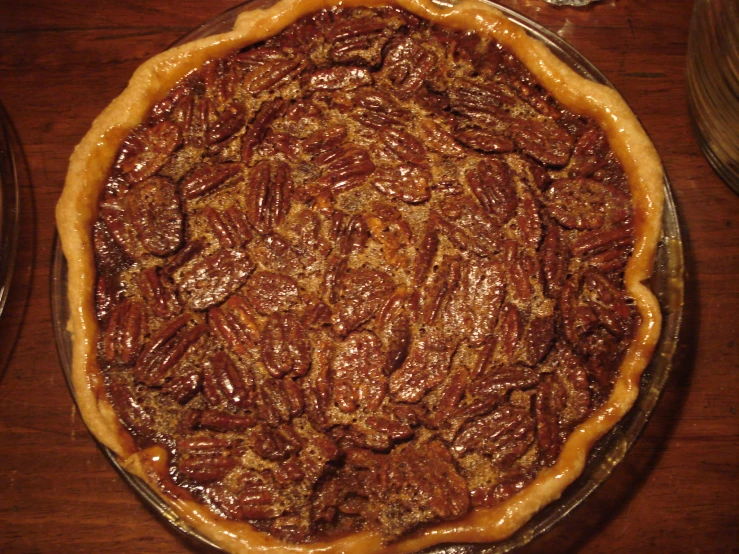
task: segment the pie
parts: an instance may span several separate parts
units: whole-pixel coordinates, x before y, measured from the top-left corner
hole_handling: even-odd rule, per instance
[[[174,48],[143,64],[124,92],[100,115],[74,153],[56,218],[69,270],[74,393],[90,432],[118,456],[124,468],[143,479],[191,526],[228,551],[410,552],[443,542],[494,542],[510,536],[579,475],[591,446],[629,410],[659,335],[661,313],[647,286],[660,232],[663,184],[659,159],[634,115],[615,91],[581,78],[492,7],[467,0],[450,9],[416,0],[365,3],[287,0],[240,15],[233,31]]]

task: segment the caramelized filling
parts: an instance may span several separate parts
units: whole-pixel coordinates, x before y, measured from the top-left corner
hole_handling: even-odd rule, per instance
[[[168,486],[209,506],[213,511],[289,541],[310,542],[377,527],[391,540],[423,525],[460,518],[475,506],[494,506],[524,488],[542,468],[554,463],[566,438],[608,395],[639,318],[623,288],[623,271],[633,245],[632,213],[627,180],[601,129],[593,121],[563,109],[504,47],[473,34],[449,30],[394,8],[323,10],[300,20],[272,38],[206,64],[179,83],[123,144],[103,192],[94,231],[97,276],[98,358],[113,406],[140,449],[158,444],[170,451]]]

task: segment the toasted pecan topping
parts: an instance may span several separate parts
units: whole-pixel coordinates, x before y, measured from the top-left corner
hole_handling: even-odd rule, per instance
[[[624,175],[601,129],[590,119],[565,111],[512,55],[494,41],[432,25],[395,8],[336,8],[303,18],[274,37],[207,64],[178,83],[122,145],[101,198],[94,234],[97,271],[98,357],[115,411],[141,449],[156,442],[171,451],[169,473],[177,485],[220,514],[291,542],[314,542],[378,526],[390,540],[427,524],[458,519],[474,507],[497,505],[530,483],[541,469],[554,463],[569,433],[606,399],[638,319],[623,284],[623,269],[633,247],[632,212]]]

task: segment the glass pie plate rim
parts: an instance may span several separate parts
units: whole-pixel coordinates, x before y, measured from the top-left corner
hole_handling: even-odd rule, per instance
[[[18,177],[20,149],[19,141],[8,115],[2,103],[0,101],[0,315],[1,317],[8,297],[14,269],[19,231],[19,181]]]
[[[650,417],[664,388],[669,375],[681,325],[684,290],[684,273],[682,242],[678,218],[668,179],[664,178],[665,197],[662,237],[655,259],[655,269],[650,284],[660,303],[663,315],[663,329],[653,357],[642,378],[640,392],[634,406],[619,423],[598,441],[590,453],[583,474],[563,492],[561,497],[535,514],[533,518],[509,538],[499,542],[459,545],[445,544],[432,547],[424,552],[439,554],[451,554],[463,546],[466,554],[503,554],[525,545],[549,530],[587,499],[608,477],[634,444]],[[56,343],[65,378],[74,398],[74,390],[71,380],[71,336],[67,329],[69,310],[66,298],[66,262],[57,237],[54,245],[51,276],[51,306]],[[515,11],[490,0],[482,0],[503,12],[509,19],[546,44],[557,56],[578,73],[601,84],[613,86],[598,69],[573,47],[555,34]],[[183,521],[166,502],[143,481],[124,470],[113,452],[98,443],[99,447],[112,465],[151,510],[185,537],[223,552],[220,548]],[[275,0],[251,0],[235,6],[203,24],[181,38],[173,46],[229,30],[239,13],[270,5]],[[453,4],[445,0],[433,0],[446,8]]]

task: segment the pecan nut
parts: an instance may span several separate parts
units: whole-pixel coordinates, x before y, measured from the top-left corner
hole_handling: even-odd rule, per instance
[[[183,237],[183,215],[180,201],[174,182],[168,179],[160,177],[152,177],[134,185],[128,195],[131,209],[131,220],[145,249],[152,254],[163,256],[174,253],[180,247]]]
[[[185,272],[179,284],[180,293],[194,310],[204,310],[223,301],[245,283],[256,266],[245,253],[239,250],[231,249],[221,249],[215,253],[206,257],[191,265]]]
[[[116,164],[124,174],[130,183],[136,183],[153,176],[167,164],[175,150],[180,146],[182,138],[181,128],[175,123],[165,120],[144,129],[127,140],[123,147]]]
[[[261,344],[262,360],[268,372],[276,378],[289,374],[297,376],[302,376],[309,370],[311,357],[310,344],[307,338],[305,329],[299,318],[295,314],[275,312],[269,318],[262,333]]]

